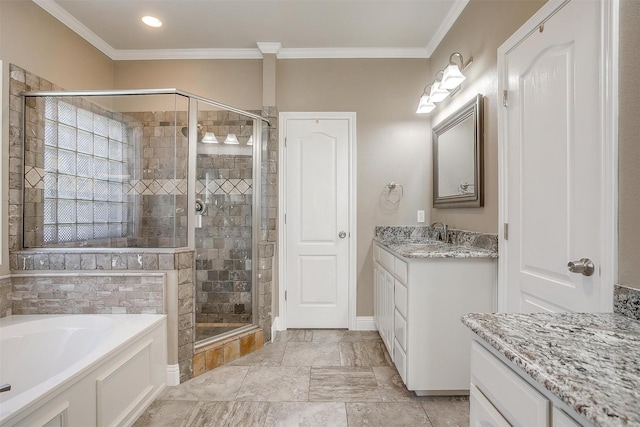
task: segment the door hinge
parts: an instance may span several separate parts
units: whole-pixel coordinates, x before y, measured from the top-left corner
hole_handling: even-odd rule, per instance
[[[503,97],[502,102],[504,107],[508,107],[508,92],[507,90],[503,90]]]
[[[287,216],[285,212],[284,217],[284,223],[286,226],[287,222]]]
[[[286,149],[287,145],[287,137],[285,137],[284,139],[285,145],[284,143]]]
[[[503,226],[504,226],[503,231],[503,236],[505,240],[508,240],[508,223],[504,223]]]
[[[284,300],[287,301],[287,292],[285,289],[284,294]]]

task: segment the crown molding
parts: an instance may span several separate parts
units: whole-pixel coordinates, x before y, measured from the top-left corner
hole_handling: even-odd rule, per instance
[[[262,59],[263,56],[260,50],[256,48],[249,48],[245,49],[159,49],[137,50],[115,50],[111,59],[116,60],[168,60],[191,59]]]
[[[277,55],[277,59],[362,59],[366,58],[375,59],[416,59],[424,59],[428,58],[427,51],[425,48],[281,48]]]
[[[113,59],[117,51],[101,38],[52,0],[31,0],[84,39],[110,58]]]
[[[282,48],[280,43],[274,42],[257,42],[258,48],[238,49],[159,49],[119,50],[115,49],[56,3],[54,0],[31,0],[53,16],[112,60],[155,60],[178,59],[262,59],[264,54],[276,54],[278,59],[428,59],[440,43],[470,0],[457,0],[455,4],[426,48]]]
[[[457,0],[456,2],[447,15],[425,49],[427,53],[427,58],[430,57],[449,31],[470,0]]]
[[[262,54],[276,54],[276,56],[281,49],[281,43],[277,42],[257,42],[258,49],[259,49]]]

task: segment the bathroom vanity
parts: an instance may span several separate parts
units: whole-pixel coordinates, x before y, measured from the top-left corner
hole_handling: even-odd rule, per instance
[[[640,322],[616,313],[502,313],[498,314],[469,314],[462,321],[474,332],[472,336],[470,417],[471,425],[494,426],[527,425],[539,427],[552,426],[556,427],[640,425],[640,361],[637,356],[640,352]]]
[[[460,317],[471,312],[493,312],[496,306],[497,266],[497,252],[492,248],[487,249],[466,244],[459,239],[453,244],[441,242],[427,236],[413,237],[386,236],[377,230],[373,251],[374,263],[374,322],[405,385],[418,395],[467,394],[469,390],[469,366],[470,344],[467,330],[460,322]]]

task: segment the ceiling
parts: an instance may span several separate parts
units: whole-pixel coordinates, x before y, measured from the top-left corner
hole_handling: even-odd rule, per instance
[[[136,59],[225,58],[261,58],[263,53],[276,53],[279,58],[428,58],[470,0],[160,0],[32,0],[114,60]],[[151,29],[140,22],[142,15],[152,15],[162,19],[163,27]]]

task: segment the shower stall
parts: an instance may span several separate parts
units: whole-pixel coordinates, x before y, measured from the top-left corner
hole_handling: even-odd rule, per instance
[[[192,299],[186,305],[191,311],[195,346],[209,343],[257,325],[258,298],[254,288],[258,282],[256,265],[259,230],[267,227],[261,211],[261,187],[263,143],[269,124],[258,112],[243,111],[178,89],[154,89],[150,90],[82,91],[34,91],[24,93],[24,140],[23,249],[49,249],[71,253],[103,248],[137,254],[141,270],[161,258],[146,257],[146,253],[161,253],[181,248],[195,252]],[[107,261],[96,259],[95,269],[119,269],[116,257]]]

